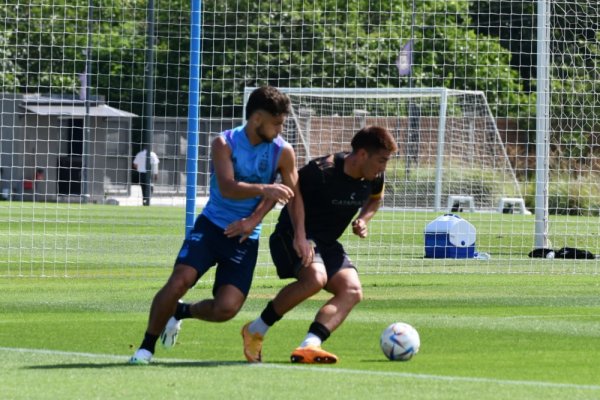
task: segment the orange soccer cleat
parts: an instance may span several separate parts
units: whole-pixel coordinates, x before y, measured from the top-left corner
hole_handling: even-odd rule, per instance
[[[338,362],[338,357],[335,355],[324,350],[320,346],[310,345],[309,346],[296,348],[291,355],[291,363],[306,363],[311,364],[315,363],[322,364],[332,364]]]

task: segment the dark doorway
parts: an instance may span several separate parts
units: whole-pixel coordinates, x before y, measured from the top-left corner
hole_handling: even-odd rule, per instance
[[[81,180],[82,160],[82,156],[60,156],[58,163],[58,194],[63,195],[81,195]]]
[[[65,121],[67,130],[66,141],[66,149],[63,145],[62,151],[66,153],[58,158],[58,189],[57,191],[59,195],[81,195],[82,183],[82,172],[84,141],[84,123],[83,119],[71,119]]]
[[[68,150],[68,154],[72,155],[81,156],[83,155],[83,131],[84,123],[83,119],[73,119],[69,121]]]

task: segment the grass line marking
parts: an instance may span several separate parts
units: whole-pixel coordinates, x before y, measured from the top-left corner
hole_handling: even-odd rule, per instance
[[[378,376],[385,376],[436,381],[460,382],[475,383],[484,383],[500,385],[521,386],[529,386],[543,388],[557,388],[583,390],[600,391],[600,385],[573,384],[538,381],[511,380],[475,377],[448,376],[440,375],[399,372],[347,369],[334,367],[329,367],[325,368],[306,365],[284,365],[264,363],[262,364],[247,364],[248,367],[257,368],[314,371],[321,373],[332,373],[355,374]],[[125,365],[128,356],[118,355],[102,354],[42,349],[0,347],[0,351],[9,352],[20,353],[43,354],[57,356],[82,357],[88,358],[116,360],[122,360]],[[210,362],[205,360],[182,359],[166,358],[159,358],[160,363],[195,363]]]

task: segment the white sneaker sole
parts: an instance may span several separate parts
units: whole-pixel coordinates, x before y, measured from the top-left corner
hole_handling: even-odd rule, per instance
[[[146,359],[140,358],[138,358],[134,356],[130,358],[128,362],[131,365],[148,365],[150,362],[151,361]]]

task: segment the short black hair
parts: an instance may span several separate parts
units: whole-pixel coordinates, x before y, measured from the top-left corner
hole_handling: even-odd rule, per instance
[[[359,132],[356,133],[351,142],[352,151],[355,153],[360,149],[365,149],[370,155],[384,149],[392,152],[396,152],[398,148],[395,139],[386,128],[377,126],[370,126],[362,128]]]
[[[271,86],[263,86],[254,90],[251,94],[247,102],[246,109],[246,121],[250,118],[254,112],[261,110],[265,111],[274,116],[277,116],[283,114],[289,114],[291,111],[291,102],[288,96],[280,91],[276,88]]]

